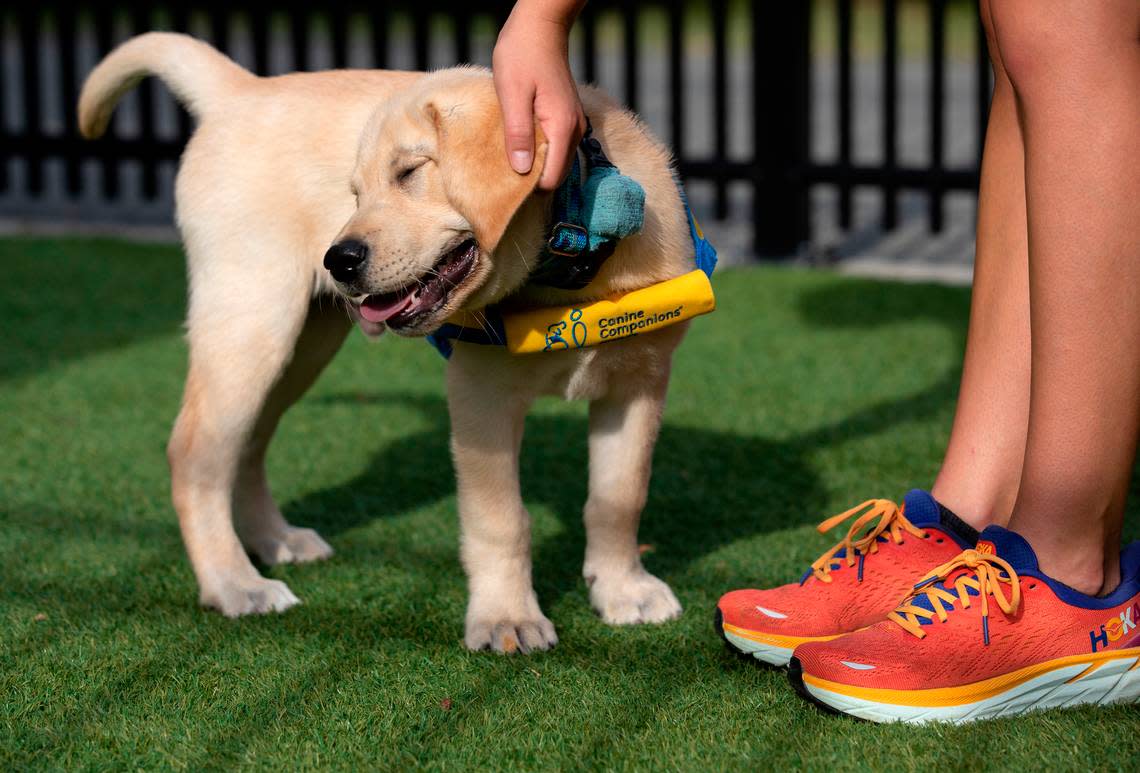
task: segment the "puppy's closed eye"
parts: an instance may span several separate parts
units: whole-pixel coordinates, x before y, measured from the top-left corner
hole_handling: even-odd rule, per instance
[[[401,186],[405,186],[411,182],[415,174],[427,163],[428,159],[419,159],[412,163],[398,169],[395,179],[397,184]]]

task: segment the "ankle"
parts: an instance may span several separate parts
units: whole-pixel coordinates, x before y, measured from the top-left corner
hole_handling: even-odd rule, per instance
[[[1083,562],[1057,561],[1050,559],[1039,557],[1039,568],[1046,575],[1088,596],[1103,596],[1114,590],[1120,584],[1120,572],[1118,562],[1115,567],[1108,567],[1105,561],[1096,562],[1091,560]]]
[[[1072,566],[1054,563],[1046,560],[1042,560],[1040,566],[1043,573],[1086,595],[1093,596],[1099,595],[1103,591],[1104,583],[1104,572],[1102,566],[1089,564]]]
[[[1120,548],[1124,495],[1115,493],[1099,482],[1094,486],[1079,486],[1070,482],[1063,488],[1028,484],[1023,486],[1008,523],[1008,528],[1018,533],[1029,542],[1036,554],[1041,571],[1080,592],[1094,596],[1112,592],[1121,582]]]
[[[932,487],[931,494],[940,504],[951,511],[963,521],[980,532],[990,525],[1003,525],[1007,522],[1014,500],[1013,496],[1005,497],[996,492],[979,492],[966,488],[944,484],[940,478]]]
[[[1017,529],[1012,521],[1010,527],[1028,541],[1036,554],[1040,571],[1046,575],[1088,596],[1099,596],[1112,592],[1120,584],[1121,578],[1119,555],[1116,551],[1105,548],[1104,544],[1091,542],[1086,545],[1075,545],[1071,542],[1059,541],[1049,534],[1040,534],[1031,529]]]
[[[1108,595],[1117,589],[1121,583],[1122,579],[1121,569],[1118,555],[1111,555],[1106,557],[1104,569],[1102,575],[1102,582],[1101,587],[1095,595],[1100,596]],[[1112,559],[1110,564],[1108,558]]]

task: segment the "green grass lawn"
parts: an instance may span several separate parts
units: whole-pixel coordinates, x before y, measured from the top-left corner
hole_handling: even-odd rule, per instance
[[[893,496],[933,479],[952,414],[968,305],[967,290],[870,282],[781,268],[726,270],[715,279],[721,310],[697,321],[679,353],[642,531],[648,568],[669,582],[687,609],[680,620],[655,627],[608,628],[591,613],[582,580],[585,406],[544,401],[529,420],[523,458],[523,492],[534,518],[535,578],[541,602],[562,639],[554,651],[526,658],[467,653],[461,646],[465,591],[457,556],[456,506],[449,458],[441,360],[425,343],[386,337],[372,344],[356,333],[310,394],[286,417],[269,460],[276,494],[292,522],[317,527],[338,552],[328,563],[270,569],[306,602],[284,615],[234,621],[200,609],[170,503],[164,449],[185,371],[183,261],[178,248],[101,241],[0,239],[0,320],[0,621],[0,768],[298,767],[586,769],[866,769],[1132,769],[1140,762],[1140,708],[1077,709],[965,727],[885,728],[819,712],[793,694],[782,673],[728,655],[711,628],[711,609],[725,589],[790,581],[832,541],[814,531],[815,522],[869,496]],[[1127,537],[1138,538],[1135,495]]]

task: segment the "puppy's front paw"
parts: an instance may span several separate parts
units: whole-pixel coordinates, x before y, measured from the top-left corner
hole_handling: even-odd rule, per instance
[[[267,565],[290,563],[302,563],[326,559],[332,556],[334,551],[320,536],[314,529],[289,526],[283,533],[253,536],[243,540],[247,549],[254,553],[261,562]]]
[[[558,638],[554,627],[550,620],[539,613],[537,617],[521,620],[469,619],[466,625],[465,644],[468,649],[475,651],[489,649],[496,652],[507,654],[518,652],[525,654],[532,652],[548,650],[557,644]]]
[[[218,587],[208,590],[203,588],[200,600],[202,605],[218,610],[227,617],[237,617],[250,614],[263,614],[271,612],[282,612],[293,606],[301,603],[284,582],[269,579],[258,576],[231,583],[219,582]]]
[[[592,605],[606,623],[617,625],[644,623],[659,623],[678,617],[682,611],[681,605],[667,584],[644,570],[640,569],[633,572],[609,575],[597,575],[590,586],[590,597]]]

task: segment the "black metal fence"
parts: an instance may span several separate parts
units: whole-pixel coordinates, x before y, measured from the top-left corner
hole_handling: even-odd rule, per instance
[[[975,157],[953,168],[946,164],[947,0],[891,0],[647,2],[593,0],[586,7],[573,40],[576,72],[585,81],[600,81],[642,114],[675,149],[682,176],[710,184],[712,215],[722,219],[729,211],[729,186],[749,187],[755,251],[761,255],[789,255],[812,238],[811,189],[831,185],[838,191],[837,221],[841,230],[852,227],[852,192],[862,187],[882,191],[881,226],[889,231],[899,223],[899,191],[916,190],[927,194],[929,228],[940,231],[946,192],[974,189],[989,99],[989,68],[981,26],[973,22]],[[151,83],[142,85],[131,109],[133,120],[116,119],[104,140],[86,143],[77,136],[74,106],[82,78],[98,58],[131,34],[152,29],[178,29],[203,37],[259,73],[351,66],[431,68],[463,61],[488,61],[496,30],[510,10],[510,2],[412,2],[311,4],[197,1],[189,5],[169,2],[68,3],[47,1],[1,10],[0,87],[0,194],[17,193],[32,200],[52,194],[46,170],[54,166],[60,181],[56,195],[116,201],[127,164],[141,169],[140,195],[149,200],[161,195],[160,172],[173,166],[191,129],[187,114],[162,105],[169,99]],[[917,9],[925,13],[927,93],[925,162],[902,164],[899,155],[900,17]],[[876,37],[880,82],[878,157],[869,160],[856,153],[856,118],[860,36]],[[813,75],[821,66],[833,67],[835,103],[823,133],[834,134],[833,151],[823,157],[813,143]],[[910,46],[914,25],[907,24],[905,42]]]

